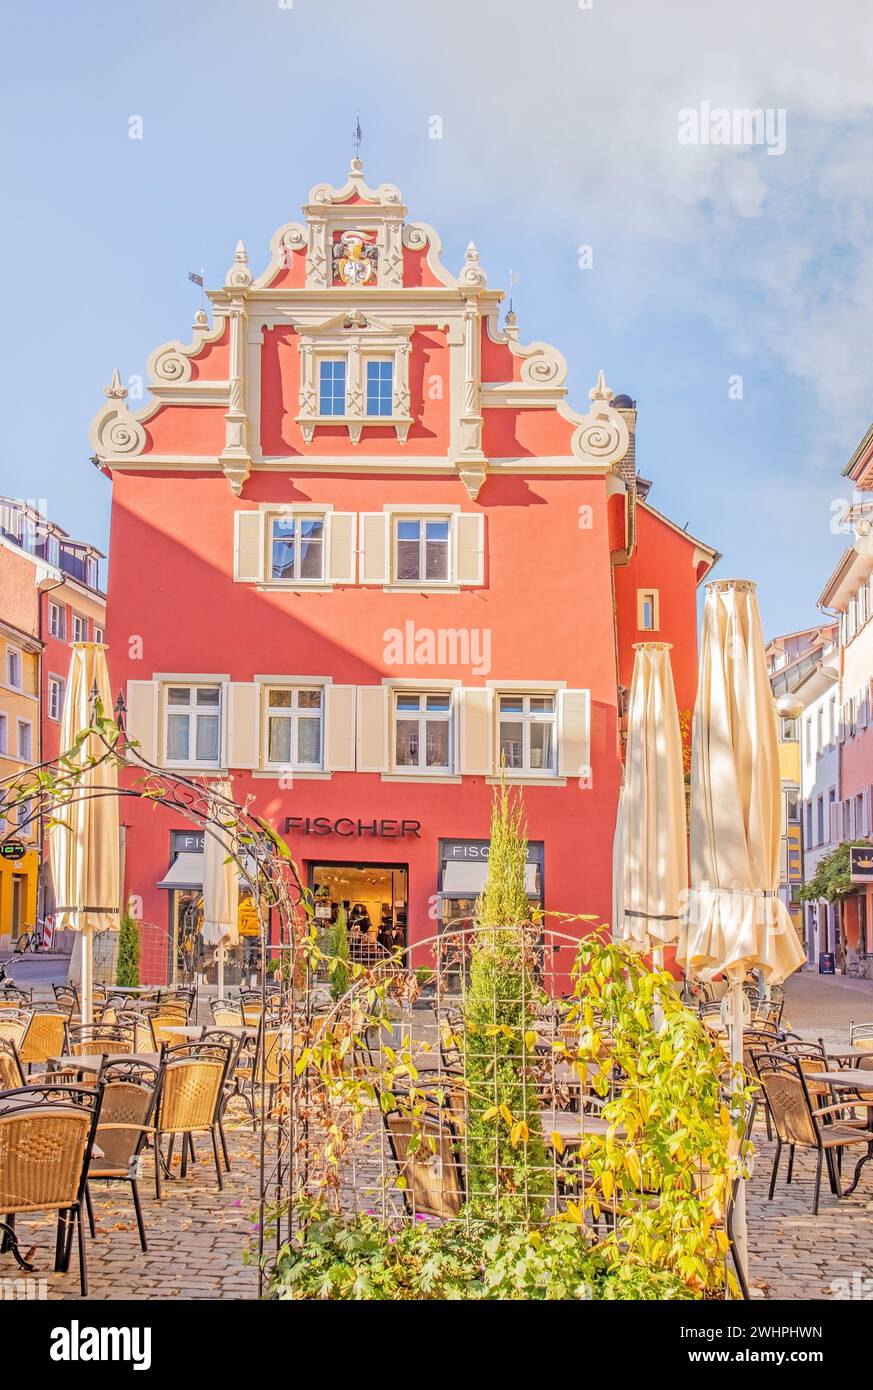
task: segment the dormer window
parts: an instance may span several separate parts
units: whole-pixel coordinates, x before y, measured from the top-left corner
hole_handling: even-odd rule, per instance
[[[394,428],[398,440],[405,443],[412,421],[410,412],[409,367],[411,325],[392,323],[356,312],[345,311],[300,332],[301,376],[298,421],[305,444],[310,444],[319,425],[341,425],[347,428],[351,443],[358,443],[366,426],[375,422]]]
[[[346,359],[324,359],[319,362],[319,413],[323,416],[335,416],[344,417],[346,413],[346,373],[347,365]]]

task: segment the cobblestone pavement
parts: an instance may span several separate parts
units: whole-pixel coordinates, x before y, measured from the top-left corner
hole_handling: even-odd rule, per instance
[[[149,1252],[141,1252],[128,1184],[93,1184],[96,1225],[96,1238],[86,1236],[90,1299],[257,1299],[257,1270],[243,1264],[243,1250],[252,1236],[251,1219],[256,1211],[258,1196],[258,1140],[242,1109],[231,1112],[226,1122],[232,1172],[224,1175],[225,1191],[218,1191],[208,1135],[197,1142],[198,1160],[184,1180],[164,1181],[162,1201],[155,1201],[152,1157],[146,1157],[144,1175],[140,1183]],[[53,1273],[55,1224],[51,1218],[19,1219],[16,1223],[22,1249],[36,1243],[34,1279],[46,1278],[48,1299],[79,1299],[79,1271],[75,1244],[68,1275]],[[18,1273],[10,1257],[3,1257],[0,1267],[1,1277],[14,1278]]]
[[[149,1246],[147,1255],[140,1250],[127,1186],[95,1185],[96,1238],[87,1240],[91,1299],[256,1299],[257,1271],[243,1264],[242,1252],[252,1234],[251,1220],[257,1205],[258,1175],[257,1139],[241,1108],[230,1116],[227,1126],[232,1168],[219,1194],[207,1140],[198,1142],[199,1160],[184,1181],[167,1182],[162,1202],[155,1202],[150,1158],[141,1185]],[[748,1196],[751,1286],[755,1299],[828,1300],[873,1277],[873,1162],[868,1166],[853,1197],[837,1201],[824,1179],[819,1217],[811,1216],[815,1157],[798,1153],[792,1185],[785,1185],[785,1161],[773,1203],[766,1200],[773,1150],[761,1122],[756,1129],[757,1156]],[[795,1031],[835,1042],[848,1040],[849,1020],[873,1020],[873,983],[818,976],[809,973],[788,981],[786,1015]],[[79,1299],[78,1264],[74,1253],[68,1275],[53,1274],[54,1222],[41,1218],[18,1222],[23,1247],[36,1243],[37,1278],[46,1278],[49,1299]],[[0,1277],[15,1277],[15,1268],[6,1256],[0,1263]]]
[[[780,1176],[772,1203],[766,1199],[775,1147],[767,1141],[763,1122],[756,1127],[755,1170],[748,1189],[748,1215],[751,1291],[754,1298],[805,1300],[832,1299],[873,1278],[873,1161],[863,1170],[858,1188],[849,1198],[837,1199],[829,1190],[827,1176],[823,1176],[819,1215],[812,1216],[815,1154],[797,1153],[791,1186],[785,1184],[787,1161],[783,1153]],[[848,1186],[860,1149],[854,1159],[848,1159],[843,1179]]]

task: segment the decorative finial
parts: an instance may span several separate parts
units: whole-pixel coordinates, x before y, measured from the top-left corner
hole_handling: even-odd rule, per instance
[[[208,325],[208,315],[203,309],[199,309],[195,314],[194,327],[203,327]]]
[[[110,399],[124,400],[128,394],[127,388],[122,383],[118,369],[116,367],[113,371],[110,384],[104,388],[104,394]]]
[[[608,387],[603,369],[599,371],[596,385],[589,390],[589,398],[592,402],[601,401],[609,403],[612,400],[614,393],[611,388]]]
[[[248,268],[248,256],[244,244],[241,239],[237,244],[234,255],[234,265],[228,270],[225,281],[226,288],[245,289],[252,283],[253,278],[251,272]]]
[[[461,283],[466,286],[484,288],[487,283],[487,277],[479,262],[479,254],[472,239],[467,246],[465,254],[465,262],[459,277]]]

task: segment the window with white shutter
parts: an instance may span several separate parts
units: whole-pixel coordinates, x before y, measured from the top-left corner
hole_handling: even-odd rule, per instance
[[[569,689],[560,691],[559,748],[558,771],[563,777],[590,777],[590,691],[581,689]]]
[[[357,688],[356,736],[357,748],[357,770],[361,772],[388,772],[389,691],[381,686],[362,686]]]
[[[263,513],[256,511],[237,511],[234,517],[234,582],[258,583],[262,581],[264,571],[263,536]]]
[[[383,511],[379,513],[363,513],[360,517],[360,543],[361,549],[360,582],[364,584],[387,584],[389,576],[389,515]]]
[[[330,685],[325,686],[325,709],[324,762],[325,770],[333,772],[354,771],[356,764],[356,687],[349,685]]]
[[[259,764],[260,691],[258,686],[252,682],[229,682],[226,687],[226,766],[231,769],[238,768],[256,768]]]
[[[127,684],[125,726],[127,737],[138,743],[140,755],[148,762],[157,763],[157,738],[159,687],[158,683],[150,680],[129,680]]]
[[[464,775],[490,775],[494,772],[493,703],[493,692],[488,688],[469,687],[460,691],[460,772]]]

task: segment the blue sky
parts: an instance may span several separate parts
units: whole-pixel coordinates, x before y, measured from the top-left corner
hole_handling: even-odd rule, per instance
[[[125,378],[142,373],[151,349],[170,338],[187,340],[198,296],[185,273],[205,265],[209,284],[220,284],[240,236],[258,273],[274,228],[297,214],[311,184],[345,180],[356,108],[360,108],[366,178],[399,184],[411,213],[441,231],[446,263],[457,270],[472,236],[492,284],[506,285],[512,267],[522,339],[553,341],[569,359],[570,402],[583,410],[598,369],[639,403],[638,466],[654,483],[652,503],[725,554],[719,573],[757,578],[767,634],[816,621],[815,602],[845,540],[831,534],[831,502],[847,493],[840,471],[871,420],[873,284],[873,14],[865,0],[769,0],[708,7],[695,0],[443,0],[433,7],[394,0],[190,0],[121,6],[102,0],[4,2],[0,14],[7,71],[0,97],[6,212],[0,231],[4,283],[2,492],[45,499],[51,515],[75,534],[107,544],[110,484],[90,466],[87,427],[116,364]],[[681,145],[676,132],[680,110],[710,106],[785,109],[788,145],[778,157],[761,147]],[[579,246],[592,247],[592,269],[579,269]],[[142,117],[142,140],[128,138],[132,116]],[[742,377],[742,399],[730,398],[730,380]]]

